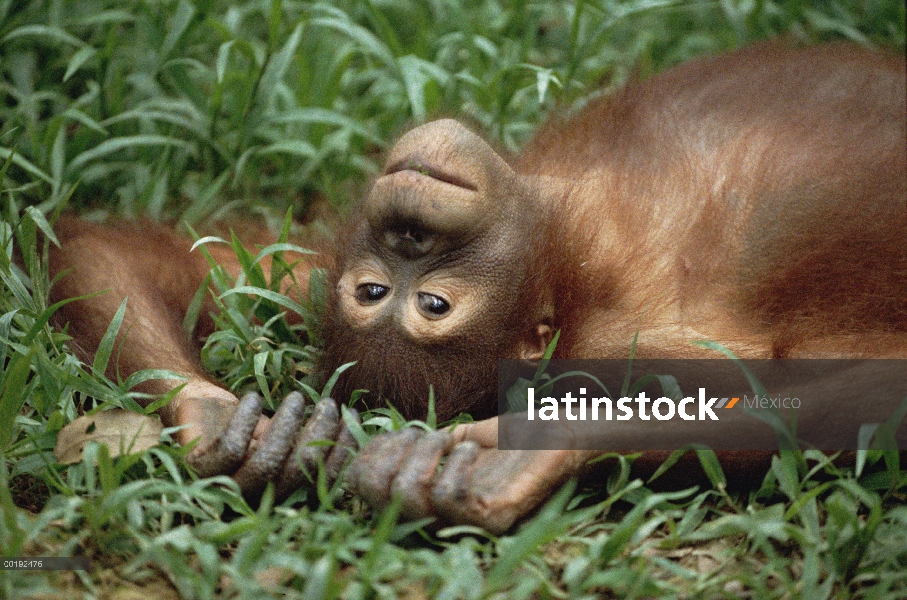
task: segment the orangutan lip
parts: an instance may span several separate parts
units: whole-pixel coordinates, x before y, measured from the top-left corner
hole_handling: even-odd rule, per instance
[[[466,180],[442,171],[433,165],[414,157],[408,157],[388,167],[385,172],[385,176],[404,171],[412,171],[419,174],[430,177],[439,181],[472,191],[478,191],[478,187]]]

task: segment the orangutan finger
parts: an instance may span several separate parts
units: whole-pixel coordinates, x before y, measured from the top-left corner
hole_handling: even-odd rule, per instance
[[[391,485],[402,461],[414,443],[422,434],[421,430],[414,428],[408,428],[400,431],[382,434],[374,439],[360,451],[352,463],[347,473],[347,484],[352,491],[366,500],[374,508],[383,509],[391,501]]]
[[[226,428],[206,447],[196,446],[185,459],[197,470],[200,477],[207,477],[223,473],[233,473],[244,461],[252,436],[262,411],[262,400],[258,394],[252,392],[245,395],[239,403]]]
[[[293,392],[285,398],[272,418],[267,437],[236,472],[233,477],[239,484],[244,493],[251,495],[260,494],[267,482],[273,480],[275,475],[279,472],[293,447],[293,443],[303,422],[305,413],[305,401],[301,394]]]
[[[419,438],[413,445],[392,483],[391,494],[400,496],[402,501],[401,513],[404,518],[415,519],[435,515],[429,499],[432,484],[438,472],[438,467],[442,459],[453,446],[453,440],[450,434],[444,431],[432,431]]]

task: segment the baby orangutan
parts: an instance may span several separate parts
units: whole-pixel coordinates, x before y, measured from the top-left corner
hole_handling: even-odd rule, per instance
[[[405,134],[390,153],[385,171],[342,228],[332,251],[324,371],[355,360],[334,391],[341,402],[355,389],[368,389],[372,399],[388,399],[408,417],[423,417],[430,385],[442,420],[464,411],[490,418],[497,410],[497,359],[541,357],[554,332],[561,331],[555,358],[627,358],[635,332],[637,358],[714,357],[691,340],[716,340],[743,358],[846,357],[907,357],[907,87],[904,57],[842,45],[796,49],[774,42],[688,63],[594,103],[571,119],[547,124],[516,160],[507,161],[478,136],[452,119],[428,123]],[[144,368],[166,368],[187,376],[188,383],[160,416],[166,425],[188,424],[179,441],[202,438],[189,458],[204,473],[228,473],[253,495],[272,479],[283,495],[303,483],[294,448],[303,451],[303,464],[318,463],[311,439],[338,440],[325,459],[334,475],[353,443],[331,401],[324,401],[300,435],[301,399],[293,395],[267,420],[254,396],[241,401],[206,377],[181,325],[188,303],[207,273],[207,264],[182,239],[163,231],[141,235],[68,220],[58,230],[64,247],[52,255],[52,270],[73,269],[52,291],[56,299],[108,289],[112,291],[61,308],[76,344],[90,357],[123,297],[129,298],[118,368],[122,375]],[[536,506],[597,453],[576,450],[510,451],[497,449],[497,425],[493,417],[449,432],[402,431],[379,436],[360,452],[349,472],[348,485],[377,508],[399,492],[408,517],[431,515],[503,531]],[[726,451],[718,455],[728,473],[763,475],[769,454]],[[825,427],[828,408],[805,409],[797,415],[802,427]],[[651,472],[666,453],[648,452],[634,463],[640,473]],[[639,430],[614,428],[615,448],[632,447]],[[148,383],[146,391],[162,393],[178,382]],[[216,256],[230,271],[239,272],[234,258]]]

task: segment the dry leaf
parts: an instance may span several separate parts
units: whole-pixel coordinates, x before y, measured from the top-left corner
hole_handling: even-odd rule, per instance
[[[115,409],[97,413],[91,416],[81,416],[65,426],[59,432],[54,454],[62,464],[72,464],[80,462],[85,445],[91,440],[107,446],[111,457],[119,456],[121,452],[136,453],[157,445],[163,428],[162,424],[157,418],[121,409]]]

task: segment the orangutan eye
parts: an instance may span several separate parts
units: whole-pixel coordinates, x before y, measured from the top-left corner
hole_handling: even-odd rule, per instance
[[[420,292],[418,295],[418,301],[419,307],[424,313],[428,313],[428,315],[437,317],[442,316],[448,312],[450,307],[447,301],[435,295]]]
[[[386,296],[389,290],[388,288],[379,284],[369,283],[358,285],[355,296],[359,303],[367,305],[376,303]]]

